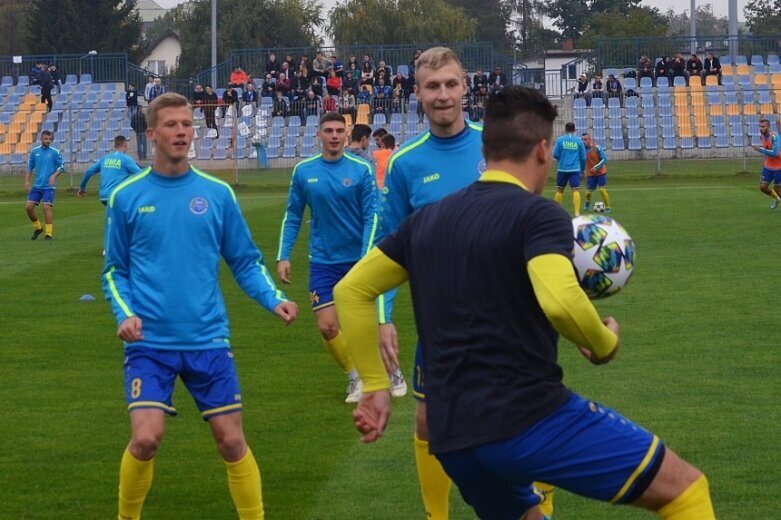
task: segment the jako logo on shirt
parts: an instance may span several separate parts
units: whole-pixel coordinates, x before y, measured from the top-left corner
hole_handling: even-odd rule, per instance
[[[433,173],[435,174],[428,175],[423,178],[423,184],[439,180],[440,178],[440,174],[438,173]]]
[[[154,213],[156,208],[152,205],[147,205],[149,206],[142,206],[138,208],[138,213],[143,214],[147,214]]]
[[[189,208],[192,213],[196,215],[202,215],[208,211],[208,204],[207,200],[201,197],[196,197],[189,202]]]

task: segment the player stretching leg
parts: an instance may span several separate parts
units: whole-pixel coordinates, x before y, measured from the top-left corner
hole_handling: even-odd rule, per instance
[[[590,205],[592,191],[598,187],[600,194],[605,205],[605,213],[611,213],[610,199],[606,186],[607,184],[607,171],[606,164],[608,160],[607,156],[603,148],[596,144],[592,146],[591,138],[588,133],[583,133],[582,138],[586,151],[586,201],[583,207],[584,210],[588,210]]]
[[[569,121],[565,126],[565,134],[557,139],[553,151],[553,156],[558,162],[558,169],[556,185],[557,190],[553,200],[561,206],[565,187],[569,184],[572,190],[574,211],[576,216],[580,214],[580,177],[586,166],[586,151],[582,140],[574,134],[576,125]]]
[[[240,520],[263,520],[260,471],[243,433],[241,393],[229,341],[230,331],[219,283],[219,260],[222,255],[240,287],[254,300],[288,324],[295,320],[298,308],[276,288],[253,241],[232,189],[224,182],[190,166],[187,157],[194,132],[191,106],[185,97],[171,93],[159,96],[149,105],[147,137],[156,144],[153,166],[123,182],[112,192],[108,202],[105,264],[103,274],[104,291],[118,322],[118,337],[125,342],[125,384],[132,436],[120,463],[118,520],[138,520],[153,477],[154,458],[164,436],[165,414],[176,415],[172,399],[175,380],[180,377],[210,428],[225,465],[230,493]]]
[[[393,232],[406,216],[419,209],[463,188],[477,180],[484,165],[482,153],[482,127],[464,120],[461,109],[461,100],[466,91],[461,62],[452,50],[440,47],[427,50],[418,57],[416,64],[417,97],[429,121],[430,129],[402,145],[391,158],[387,166],[381,213],[381,229],[384,235]],[[414,449],[423,502],[427,518],[436,520],[448,519],[451,481],[429,449],[423,361],[419,343],[416,347],[413,391],[418,401],[415,420]],[[380,328],[380,341],[383,358],[391,365],[396,365],[398,346],[394,330],[390,324],[382,324]],[[544,511],[549,516],[552,511],[552,488],[541,483],[540,489],[548,493]],[[380,298],[380,307],[386,311],[380,315],[389,315],[394,292]]]
[[[781,143],[778,136],[770,130],[770,123],[766,118],[759,121],[761,147],[754,145],[753,149],[759,152],[765,156],[760,182],[759,190],[773,198],[770,209],[776,209],[781,203],[781,157],[779,157],[781,147]],[[773,182],[774,188],[769,187],[770,182]]]
[[[556,108],[539,91],[509,85],[486,101],[483,147],[488,167],[478,182],[411,215],[351,270],[335,289],[338,311],[346,317],[343,324],[357,367],[365,383],[365,394],[352,417],[365,443],[381,438],[391,411],[383,364],[375,349],[374,297],[409,280],[423,354],[430,446],[479,518],[490,520],[521,519],[541,501],[530,485],[534,479],[552,483],[580,495],[612,504],[628,504],[649,510],[666,520],[715,520],[706,477],[697,469],[680,458],[655,435],[608,408],[579,396],[564,386],[562,370],[556,359],[559,333],[575,343],[584,357],[593,364],[608,363],[618,354],[620,340],[618,323],[611,317],[602,319],[580,286],[572,266],[572,222],[566,211],[541,196],[552,161],[551,146]]]

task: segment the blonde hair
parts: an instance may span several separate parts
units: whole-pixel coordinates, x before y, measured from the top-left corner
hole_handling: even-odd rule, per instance
[[[174,93],[165,93],[155,98],[149,105],[147,115],[148,127],[153,128],[157,125],[158,113],[161,109],[170,108],[187,107],[191,109],[191,106],[187,98],[180,94]]]
[[[463,69],[463,65],[457,55],[450,48],[444,47],[433,47],[420,54],[420,55],[415,62],[416,71],[422,68],[429,68],[435,70],[437,70],[451,63],[454,63],[458,65],[459,69]]]

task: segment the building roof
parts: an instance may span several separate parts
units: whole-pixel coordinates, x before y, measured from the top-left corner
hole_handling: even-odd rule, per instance
[[[163,16],[168,10],[162,7],[156,2],[153,0],[139,0],[137,6],[139,12],[141,16],[142,22],[152,22],[155,18]]]

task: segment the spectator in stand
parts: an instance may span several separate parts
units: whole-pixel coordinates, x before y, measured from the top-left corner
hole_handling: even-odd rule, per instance
[[[238,106],[239,100],[237,93],[233,88],[229,87],[224,90],[222,97],[222,101],[226,112],[226,116],[229,107],[233,106],[236,111],[238,110]]]
[[[273,102],[272,109],[272,117],[280,116],[283,117],[287,117],[288,113],[288,101],[286,97],[280,92],[276,92],[275,98]]]
[[[390,98],[392,89],[385,81],[383,78],[379,78],[378,84],[374,87],[374,92],[375,96],[379,96],[381,92],[385,98]]]
[[[360,70],[360,64],[359,64],[356,56],[352,55],[348,58],[348,61],[346,65],[346,69],[350,69],[350,64],[355,64],[355,68],[359,70]]]
[[[484,104],[488,96],[487,84],[480,84],[476,93],[474,92],[471,106],[470,119],[475,122],[482,121],[484,114]],[[587,81],[585,85],[588,85]]]
[[[266,69],[265,71],[268,76],[270,74],[272,78],[276,78],[278,73],[280,70],[280,65],[278,61],[275,53],[271,52],[268,59],[266,63]]]
[[[376,148],[379,149],[381,148],[381,141],[382,137],[388,133],[382,126],[372,132],[371,137],[373,138]]]
[[[326,76],[328,71],[328,67],[330,66],[330,62],[323,55],[322,51],[317,51],[315,58],[312,65],[313,72],[322,77]]]
[[[695,77],[700,78],[703,70],[703,63],[699,58],[696,53],[692,53],[690,58],[687,60],[686,67],[688,79],[689,78]]]
[[[204,87],[200,84],[196,84],[194,88],[192,99],[192,103],[194,107],[202,107],[204,103],[205,97]]]
[[[488,78],[489,87],[491,92],[495,91],[500,90],[506,86],[507,82],[507,77],[505,73],[503,73],[501,67],[497,66]]]
[[[472,92],[478,92],[480,85],[488,86],[488,80],[487,76],[483,73],[482,69],[478,68],[475,73],[473,79],[473,88]]]
[[[218,129],[216,121],[215,113],[219,103],[219,99],[216,93],[209,84],[205,88],[205,92],[203,96],[201,107],[203,111],[207,130],[208,129],[214,129],[218,133]]]
[[[581,98],[585,99],[587,107],[591,105],[591,94],[589,91],[589,83],[587,75],[582,72],[577,81],[577,85],[575,95],[574,94],[575,99]]]
[[[304,124],[308,116],[315,116],[319,118],[320,111],[321,105],[321,101],[319,97],[315,95],[314,91],[310,89],[307,93],[307,95],[304,101],[304,114],[302,118],[302,124]]]
[[[291,91],[291,86],[292,88],[291,82],[287,77],[286,73],[280,71],[276,84],[276,90],[282,93],[286,97],[290,95]]]
[[[290,66],[290,65],[286,60],[280,64],[280,69],[277,75],[277,80],[278,82],[282,74],[284,74],[286,78],[290,79],[294,74],[295,68]]]
[[[342,88],[343,83],[341,78],[337,76],[334,70],[329,70],[329,76],[326,83],[327,92],[332,96],[338,96]]]
[[[713,51],[708,51],[706,54],[706,58],[704,61],[704,68],[701,74],[702,84],[705,85],[706,83],[706,77],[710,75],[716,75],[718,80],[718,84],[721,85],[721,67],[719,58],[714,55]]]
[[[261,96],[273,98],[275,96],[276,88],[276,82],[273,77],[271,73],[266,73],[265,78],[261,86]]]
[[[229,87],[242,88],[247,84],[248,78],[246,72],[240,66],[236,66],[230,76],[230,81],[228,85]]]
[[[410,85],[414,85],[414,81],[416,65],[417,58],[423,53],[423,49],[419,48],[415,50],[414,55],[408,67],[409,69],[409,74],[408,76],[410,81]],[[412,89],[408,87],[408,91],[412,91]]]
[[[145,86],[144,95],[144,99],[147,103],[151,101],[150,98],[151,91],[155,84],[155,76],[153,75],[149,75],[147,84]]]
[[[372,85],[373,87],[374,81],[375,71],[370,61],[364,61],[362,65],[361,72],[361,85]]]
[[[311,64],[309,58],[309,56],[303,53],[300,57],[298,65],[299,67],[304,66],[307,70],[311,69]]]
[[[347,88],[353,94],[358,92],[360,84],[360,80],[361,74],[355,62],[353,62],[348,64],[348,68],[343,77],[343,88]]]
[[[51,93],[54,87],[52,77],[47,67],[44,63],[41,63],[39,70],[38,80],[41,91],[41,103],[45,103],[47,108],[47,112],[51,112],[53,104]]]
[[[325,92],[322,101],[322,113],[336,111],[337,109],[337,105],[336,98],[332,97],[329,92]]]
[[[360,91],[357,97],[357,104],[372,104],[372,96],[370,88],[370,85],[361,85]]]
[[[391,105],[390,109],[391,113],[402,113],[404,104],[403,90],[400,88],[392,90],[391,98]]]
[[[291,88],[295,89],[292,84],[293,80],[296,76],[296,74],[300,74],[300,76],[306,80],[307,86],[309,85],[309,79],[317,74],[314,71],[310,70],[307,64],[303,63],[298,66],[293,76],[287,76],[291,81]]]
[[[257,108],[258,100],[258,93],[253,83],[249,82],[245,84],[245,88],[242,94],[241,99],[243,103],[242,107],[248,105],[252,105],[253,109]]]
[[[607,96],[609,98],[617,97],[622,104],[623,101],[622,86],[619,80],[614,76],[616,75],[610,73],[606,84]]]
[[[39,85],[40,73],[42,63],[41,61],[37,61],[30,71],[29,76],[29,81],[30,85]]]
[[[641,79],[645,77],[650,77],[653,85],[655,84],[654,68],[650,60],[647,55],[642,55],[638,63],[637,76],[638,82],[638,86]]]
[[[466,86],[466,91],[467,95],[470,95],[473,91],[472,80],[471,76],[466,68],[463,68],[462,71],[463,78]]]
[[[138,109],[131,115],[131,129],[135,132],[137,141],[137,154],[140,161],[146,161],[147,153],[147,138],[146,134],[147,126],[147,121],[142,109]]]
[[[301,70],[296,71],[294,78],[291,81],[291,91],[293,100],[297,99],[302,98],[306,95],[306,91],[308,90],[310,85],[308,77],[305,76]]]
[[[343,89],[338,101],[339,111],[342,115],[350,115],[353,121],[355,120],[356,112],[356,102],[355,97],[347,88]]]
[[[374,158],[376,166],[375,171],[377,187],[382,191],[384,184],[386,169],[391,155],[396,148],[395,139],[393,135],[387,132],[378,139],[375,136],[375,141],[378,142],[377,147],[377,150],[371,153]]]
[[[390,93],[389,87],[385,86],[375,87],[375,94],[373,98],[372,105],[374,114],[384,114],[388,118],[389,116],[391,101],[389,93]]]
[[[662,77],[668,77],[669,68],[670,60],[669,56],[663,56],[663,58],[656,64],[655,69],[655,75],[657,79],[657,85],[658,83],[658,79]]]
[[[53,64],[49,64],[48,69],[52,79],[54,86],[57,90],[57,94],[61,93],[62,84],[61,80],[61,76],[56,66],[52,63]]]
[[[603,82],[600,75],[595,75],[591,90],[591,99],[600,98],[605,99],[605,95]]]
[[[131,116],[138,108],[138,93],[135,84],[129,82],[125,97],[126,101],[126,105],[129,109]]]
[[[339,60],[335,54],[330,57],[331,64],[331,68],[336,72],[337,76],[342,77],[344,72],[344,67],[343,63]]]
[[[682,53],[678,52],[671,61],[669,65],[668,72],[668,78],[671,86],[673,85],[675,77],[683,77],[686,81],[687,86],[688,84],[688,76],[686,70],[686,61],[683,56]]]
[[[319,78],[315,77],[313,77],[311,81],[310,88],[314,93],[316,97],[322,97],[323,93],[324,93],[322,84],[321,83]]]
[[[401,72],[397,72],[393,78],[391,84],[394,91],[398,88],[402,92],[402,96],[404,96],[406,92],[405,88],[406,84],[405,78],[403,76]]]
[[[290,71],[295,70],[296,66],[294,59],[292,54],[287,54],[284,61],[283,61],[281,65],[280,70],[281,72],[284,68],[284,63],[288,63],[287,67]]]
[[[159,96],[167,92],[167,87],[163,86],[159,77],[154,77],[154,83],[149,91],[148,100],[150,102]]]
[[[380,60],[376,69],[377,79],[379,79],[379,75],[383,72],[387,83],[391,76],[391,69],[386,64],[384,60]]]

